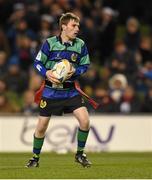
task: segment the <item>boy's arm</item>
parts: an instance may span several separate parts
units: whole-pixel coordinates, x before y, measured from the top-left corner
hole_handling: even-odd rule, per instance
[[[82,74],[86,72],[90,64],[90,61],[88,51],[86,45],[84,44],[81,49],[81,57],[79,65],[75,70],[74,74],[72,76],[72,80],[74,77],[74,79],[78,77]]]
[[[45,66],[46,63],[49,57],[50,49],[47,39],[42,46],[36,57],[35,62],[34,60],[34,65],[35,69],[39,72],[39,74],[45,78],[46,78],[53,83],[60,83],[60,81],[53,75],[52,70],[47,70]]]
[[[46,40],[41,47],[41,48],[38,53],[35,59],[34,63],[34,67],[38,72],[39,74],[45,78],[46,76],[47,69],[45,67],[45,63],[46,63],[49,56],[49,45],[47,41],[48,40]]]

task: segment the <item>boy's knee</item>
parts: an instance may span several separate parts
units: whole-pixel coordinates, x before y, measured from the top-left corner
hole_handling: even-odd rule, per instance
[[[81,121],[80,126],[81,129],[84,130],[88,130],[90,125],[89,120],[83,120],[85,121]]]

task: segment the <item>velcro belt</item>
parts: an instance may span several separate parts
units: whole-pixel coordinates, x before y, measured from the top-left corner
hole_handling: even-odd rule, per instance
[[[47,80],[45,80],[45,85],[51,87],[52,88],[61,89],[65,89],[74,88],[75,87],[74,82],[64,82],[60,84],[54,84],[51,82]]]

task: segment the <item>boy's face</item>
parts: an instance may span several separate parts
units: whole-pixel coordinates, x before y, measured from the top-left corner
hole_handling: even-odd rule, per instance
[[[75,39],[78,34],[79,30],[79,22],[74,21],[76,20],[71,19],[67,24],[68,25],[63,25],[63,30],[65,33],[65,35],[70,39],[68,40],[72,40]]]

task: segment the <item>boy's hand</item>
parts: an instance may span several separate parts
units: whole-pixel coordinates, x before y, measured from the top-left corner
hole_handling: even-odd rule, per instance
[[[69,79],[75,72],[76,71],[74,67],[71,65],[71,69],[68,73],[68,75],[66,79]]]
[[[46,72],[46,76],[48,80],[54,84],[60,84],[61,83],[54,75],[52,71],[53,70],[49,70]]]

